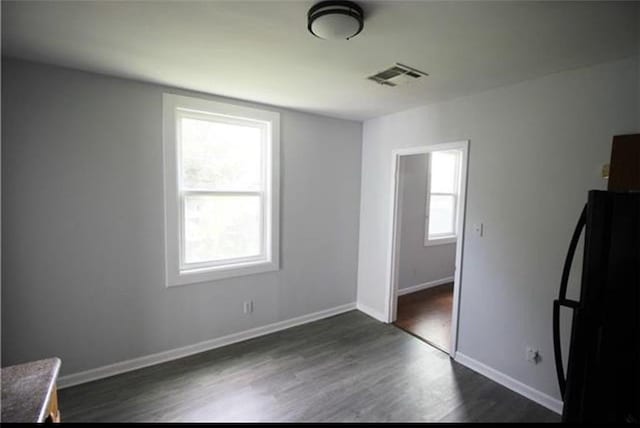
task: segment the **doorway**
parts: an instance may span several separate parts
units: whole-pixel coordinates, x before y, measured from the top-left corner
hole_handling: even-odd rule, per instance
[[[457,346],[457,335],[463,240],[466,193],[466,173],[468,161],[468,141],[462,141],[393,151],[392,186],[393,193],[390,274],[387,311],[389,322],[454,357]]]

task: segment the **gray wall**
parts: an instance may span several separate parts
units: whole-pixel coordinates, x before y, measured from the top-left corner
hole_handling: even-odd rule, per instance
[[[356,279],[362,127],[359,123],[281,110],[281,271],[165,289],[163,277],[162,94],[164,90],[190,95],[184,91],[54,67],[10,60],[3,63],[2,98],[2,186],[3,225],[2,349],[3,365],[56,355],[61,357],[63,375],[191,344],[356,301]],[[254,299],[255,313],[244,316],[242,301]]]
[[[403,289],[429,282],[453,277],[455,265],[455,244],[450,244],[424,247],[426,198],[428,169],[427,154],[403,156],[400,161],[401,209],[398,270],[398,288]]]
[[[637,57],[592,67],[563,72],[447,102],[422,107],[368,121],[364,123],[358,285],[358,305],[378,315],[384,315],[389,242],[391,151],[396,148],[425,145],[469,139],[470,145],[459,329],[459,352],[551,396],[559,397],[552,350],[551,311],[568,243],[588,190],[606,187],[600,176],[601,165],[609,160],[612,135],[638,132]],[[525,361],[525,345],[538,346],[543,357],[539,365],[533,365]],[[470,226],[477,222],[484,222],[485,237],[473,236]]]

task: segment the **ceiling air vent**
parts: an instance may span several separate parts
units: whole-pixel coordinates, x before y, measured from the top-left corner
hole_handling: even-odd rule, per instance
[[[415,81],[423,77],[428,76],[428,74],[411,67],[398,63],[395,64],[395,65],[374,75],[368,77],[369,80],[372,80],[379,84],[393,87]]]

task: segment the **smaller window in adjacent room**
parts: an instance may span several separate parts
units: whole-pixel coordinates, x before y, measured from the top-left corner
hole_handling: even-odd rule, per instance
[[[460,150],[448,150],[444,151],[434,151],[429,154],[426,206],[425,233],[424,246],[452,243],[456,242],[457,236],[457,226],[458,204],[460,188],[461,154]]]
[[[196,98],[165,94],[163,100],[165,176],[166,250],[166,281],[168,286],[179,285],[276,270],[278,269],[279,181],[279,113]]]

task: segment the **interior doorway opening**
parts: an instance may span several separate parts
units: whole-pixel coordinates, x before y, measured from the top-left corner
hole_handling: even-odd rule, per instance
[[[463,141],[395,151],[393,155],[393,220],[388,313],[390,322],[454,357],[457,346],[458,320],[462,257],[463,228],[466,196],[466,173],[468,158],[468,141]]]

